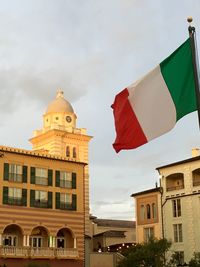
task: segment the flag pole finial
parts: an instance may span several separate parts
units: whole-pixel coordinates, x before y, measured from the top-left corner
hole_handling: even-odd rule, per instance
[[[190,15],[187,19],[188,24],[189,22],[188,32],[189,30],[189,34],[190,38],[194,33],[195,31],[195,27],[190,24],[193,22],[193,19]]]
[[[187,20],[190,25],[191,23],[193,20],[193,19],[190,15],[187,19]]]

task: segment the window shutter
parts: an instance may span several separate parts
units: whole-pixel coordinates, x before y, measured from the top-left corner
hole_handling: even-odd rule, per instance
[[[56,192],[56,209],[60,209],[60,193]]]
[[[27,166],[23,166],[22,182],[24,183],[27,183]]]
[[[8,204],[8,187],[3,187],[3,204]]]
[[[76,189],[76,173],[72,173],[72,189]]]
[[[48,192],[48,208],[52,208],[52,192]]]
[[[72,210],[76,210],[77,208],[77,195],[73,194],[72,195]]]
[[[52,182],[53,170],[52,169],[48,169],[48,185],[51,186],[52,186]]]
[[[22,189],[22,206],[27,206],[27,189]]]
[[[30,171],[31,169],[30,175],[31,173],[30,178],[30,182],[31,184],[35,184],[35,167],[31,167],[31,168]]]
[[[9,164],[8,163],[4,163],[4,180],[9,180]]]
[[[60,171],[56,170],[56,187],[60,187]]]
[[[30,190],[30,207],[34,207],[35,205],[35,190]]]

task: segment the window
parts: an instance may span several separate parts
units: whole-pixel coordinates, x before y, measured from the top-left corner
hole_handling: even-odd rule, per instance
[[[33,247],[42,247],[42,239],[44,239],[40,236],[34,236],[30,237],[30,246]]]
[[[35,206],[42,207],[47,207],[48,199],[48,195],[46,191],[42,191],[36,190],[35,193]]]
[[[9,164],[9,181],[20,182],[22,182],[22,167],[21,165],[13,164]]]
[[[156,219],[157,217],[157,211],[156,204],[154,203],[152,203],[152,218]]]
[[[41,168],[36,168],[35,171],[35,184],[44,185],[48,185],[48,173],[47,169]]]
[[[17,240],[18,242],[17,236],[13,235],[3,235],[3,245],[6,246],[17,246]]]
[[[21,205],[22,201],[22,189],[18,188],[8,188],[8,204],[19,205]]]
[[[180,217],[181,215],[181,200],[179,199],[174,199],[176,200],[172,200],[172,207],[173,213],[173,217]]]
[[[173,225],[174,235],[174,242],[183,242],[182,229],[182,224],[175,224]]]
[[[147,219],[150,219],[151,217],[151,209],[149,204],[146,205],[147,215]]]
[[[148,242],[151,237],[154,237],[154,228],[152,227],[148,227],[150,228],[144,228],[144,241],[147,242]]]
[[[73,158],[76,158],[77,157],[76,148],[77,147],[73,147]]]
[[[145,219],[145,206],[143,205],[141,205],[140,212],[140,219],[143,220]]]
[[[71,188],[72,186],[72,174],[68,172],[62,171],[60,171],[60,187]]]
[[[56,209],[62,209],[71,210],[75,210],[73,211],[77,210],[77,195],[75,194],[62,193],[56,192]]]
[[[60,202],[61,208],[67,208],[71,207],[72,201],[71,194],[65,193],[61,193],[60,196]]]
[[[68,145],[66,148],[66,157],[70,157],[70,147]]]
[[[176,259],[178,264],[182,264],[183,265],[185,261],[184,260],[184,252],[182,251],[176,251],[175,254],[175,259]]]

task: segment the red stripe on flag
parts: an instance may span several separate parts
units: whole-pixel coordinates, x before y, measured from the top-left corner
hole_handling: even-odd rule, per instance
[[[124,149],[132,149],[140,146],[148,142],[146,137],[142,129],[132,108],[128,99],[129,93],[127,89],[127,88],[115,96],[115,100],[112,106],[115,122],[116,135],[116,139],[113,145],[114,148],[117,153],[121,150]]]

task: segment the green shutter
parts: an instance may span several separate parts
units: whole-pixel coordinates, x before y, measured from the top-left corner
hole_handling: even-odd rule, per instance
[[[35,190],[30,190],[30,207],[34,207],[35,205]]]
[[[56,192],[56,209],[60,209],[60,193]]]
[[[30,175],[30,182],[31,184],[35,184],[35,167],[31,167],[30,172],[31,170]]]
[[[72,189],[76,189],[76,173],[72,173]]]
[[[72,194],[72,210],[76,210],[77,208],[77,196],[74,194]]]
[[[48,192],[48,208],[52,208],[52,192]]]
[[[23,166],[22,180],[23,183],[27,183],[27,166]]]
[[[48,169],[48,185],[51,186],[52,186],[52,183],[53,171],[52,169]]]
[[[27,189],[22,189],[22,206],[27,206]]]
[[[8,187],[3,187],[3,204],[8,204]]]
[[[60,171],[56,170],[56,187],[60,187]]]
[[[4,180],[9,180],[9,164],[8,163],[4,163]]]

